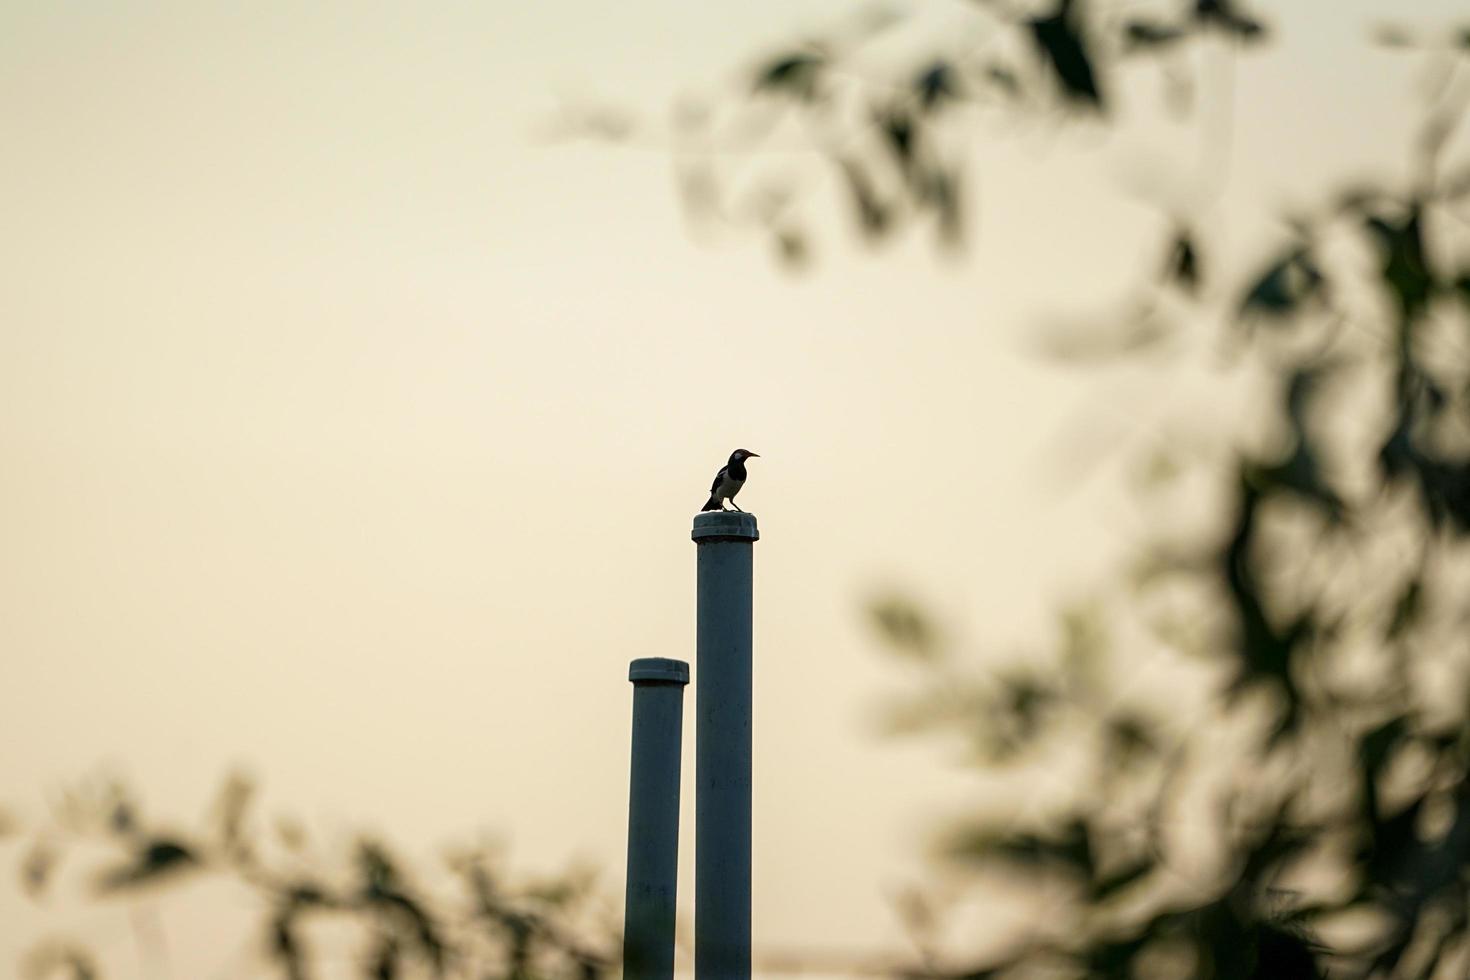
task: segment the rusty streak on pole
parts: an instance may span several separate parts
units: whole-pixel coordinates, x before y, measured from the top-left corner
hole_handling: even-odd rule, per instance
[[[623,962],[624,980],[672,980],[674,963],[683,691],[689,680],[688,664],[675,659],[645,658],[631,662],[628,679],[634,684]]]
[[[697,980],[749,980],[751,969],[752,639],[752,583],[753,543],[760,537],[754,515],[722,511],[697,514],[691,533],[697,549],[695,973]]]

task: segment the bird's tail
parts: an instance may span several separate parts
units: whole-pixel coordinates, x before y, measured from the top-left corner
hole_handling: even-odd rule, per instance
[[[702,508],[700,512],[713,511],[722,509],[721,501],[716,497],[712,495],[707,503]]]

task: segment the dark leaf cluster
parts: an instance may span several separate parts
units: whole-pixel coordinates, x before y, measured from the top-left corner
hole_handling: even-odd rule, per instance
[[[800,204],[814,180],[829,183],[862,241],[888,242],[914,226],[929,226],[940,244],[951,249],[963,243],[974,194],[963,151],[964,135],[977,119],[1015,122],[1052,115],[1060,121],[1107,119],[1114,109],[1114,78],[1137,56],[1161,55],[1200,40],[1221,37],[1246,46],[1269,36],[1265,22],[1234,0],[1188,0],[1166,14],[1118,17],[1107,6],[1087,0],[1056,0],[1037,11],[983,2],[972,6],[973,31],[955,31],[966,43],[937,50],[916,49],[901,67],[874,68],[865,56],[870,47],[886,44],[905,19],[897,14],[859,31],[836,28],[830,36],[761,57],[749,73],[748,94],[719,107],[682,114],[676,135],[676,155],[688,216],[708,226],[755,226],[768,236],[781,260],[789,266],[805,265],[814,255],[812,222]],[[1193,254],[1186,249],[1177,257],[1180,282],[1191,282]]]

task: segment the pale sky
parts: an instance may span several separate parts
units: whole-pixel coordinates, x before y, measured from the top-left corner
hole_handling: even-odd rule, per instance
[[[863,598],[891,583],[930,601],[977,649],[1046,640],[1038,628],[1064,597],[1087,584],[1141,521],[1115,493],[1116,473],[1066,465],[1079,440],[1131,434],[1160,405],[1191,418],[1190,379],[1139,371],[1088,373],[1043,364],[1026,339],[1037,317],[1119,297],[1158,239],[1159,219],[1126,186],[1141,171],[1166,194],[1170,168],[1199,147],[1198,133],[1133,126],[1109,141],[1095,131],[979,141],[975,246],[958,262],[940,261],[918,240],[876,256],[830,234],[811,273],[787,275],[757,240],[699,244],[687,233],[662,151],[537,139],[560,97],[605,98],[659,117],[682,91],[725,84],[752,53],[847,6],[836,2],[606,6],[602,4],[0,4],[0,216],[0,651],[0,801],[34,816],[55,789],[107,766],[128,775],[157,813],[194,821],[232,766],[264,781],[264,814],[294,813],[328,837],[365,826],[421,855],[486,829],[509,838],[519,868],[550,871],[579,856],[601,867],[609,897],[621,896],[632,657],[692,657],[694,548],[687,531],[714,471],[736,445],[760,452],[739,502],[762,521],[756,553],[756,945],[903,949],[885,893],[918,873],[938,810],[974,789],[937,748],[876,738],[870,714],[897,675],[864,627]],[[1326,191],[1321,174],[1400,173],[1414,59],[1373,49],[1365,28],[1403,5],[1319,0],[1270,11],[1276,43],[1238,60],[1229,192],[1208,219],[1237,249],[1264,240],[1272,210]],[[0,895],[0,963],[53,922]],[[122,935],[112,908],[78,919],[80,937]],[[1423,2],[1415,17],[1438,24],[1459,5]]]

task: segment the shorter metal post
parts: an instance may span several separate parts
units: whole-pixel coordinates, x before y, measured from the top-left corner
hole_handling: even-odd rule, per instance
[[[689,682],[689,664],[675,659],[647,658],[632,661],[628,677],[634,684],[623,965],[625,980],[670,980],[673,976],[677,878],[683,689]]]

